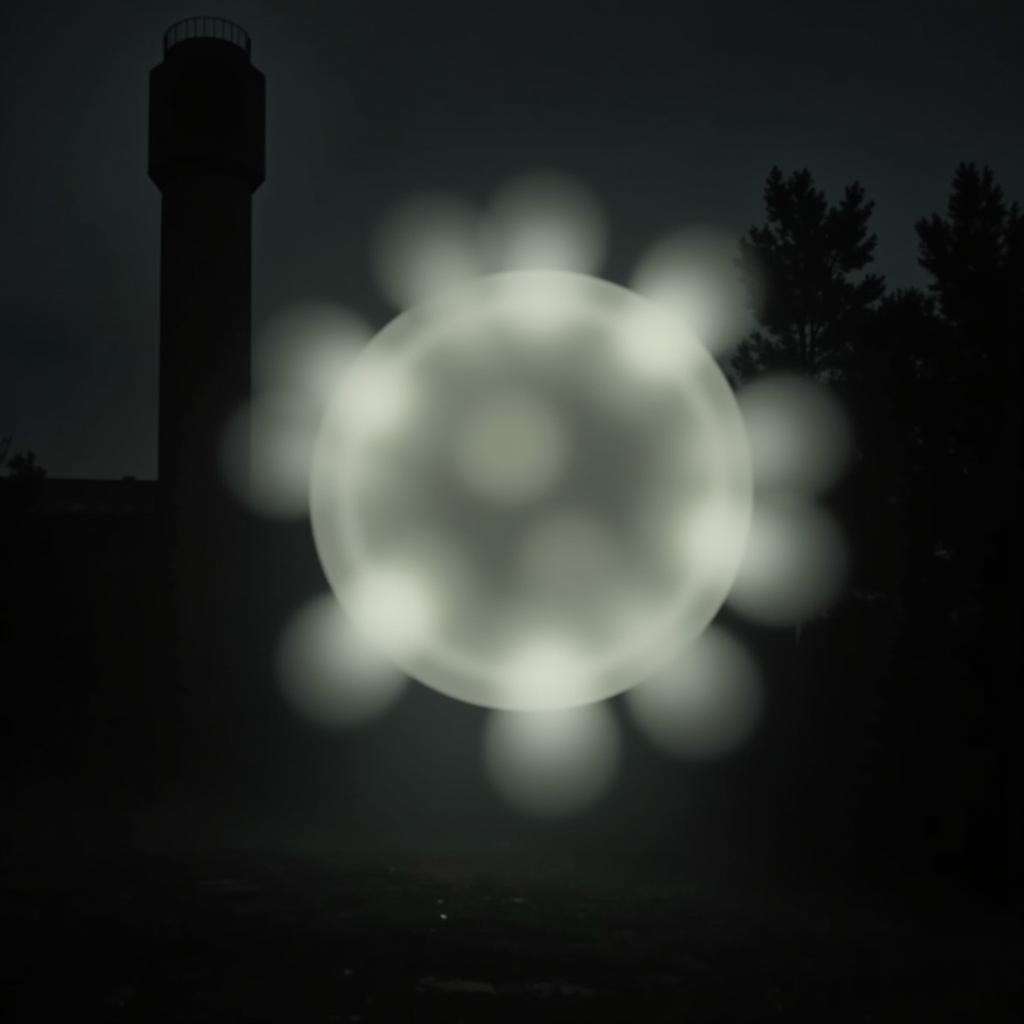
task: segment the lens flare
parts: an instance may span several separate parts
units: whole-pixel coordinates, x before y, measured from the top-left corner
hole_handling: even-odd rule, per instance
[[[567,330],[571,330],[579,313],[578,305],[574,302],[572,294],[564,286],[564,280],[555,274],[523,273],[503,276],[501,286],[495,297],[494,328],[514,332],[524,341],[531,341],[541,346],[552,343]]]
[[[536,173],[516,180],[501,190],[494,201],[487,223],[488,263],[493,271],[546,269],[591,273],[598,269],[604,256],[606,232],[599,206],[586,189],[566,177],[550,173]]]
[[[763,713],[765,693],[753,657],[734,635],[711,624],[724,603],[756,622],[774,626],[801,624],[836,598],[845,579],[847,557],[840,528],[816,501],[841,475],[851,451],[851,428],[833,394],[801,378],[779,375],[753,382],[735,395],[717,364],[754,325],[764,281],[748,260],[740,271],[733,234],[713,229],[683,230],[650,249],[637,267],[630,291],[591,277],[606,255],[607,231],[600,209],[586,189],[564,176],[542,172],[514,180],[481,212],[450,196],[425,197],[405,205],[380,226],[373,257],[380,288],[402,313],[374,337],[352,311],[326,304],[297,305],[272,321],[258,337],[254,363],[257,396],[225,428],[220,453],[228,485],[253,509],[271,517],[309,513],[315,544],[333,593],[309,602],[292,617],[278,647],[278,669],[285,698],[300,713],[323,726],[353,726],[386,712],[412,677],[446,695],[491,709],[483,735],[483,763],[501,794],[527,813],[554,819],[590,808],[608,788],[621,756],[621,738],[605,700],[621,692],[639,729],[664,752],[704,762],[725,757],[751,737]]]
[[[743,561],[737,557],[736,537],[747,537],[749,513],[742,501],[731,495],[723,494],[716,501],[703,503],[693,514],[678,519],[678,531],[673,535],[677,542],[676,553],[682,564],[706,575],[729,574],[734,577]]]
[[[727,233],[710,229],[692,229],[669,237],[655,246],[641,261],[631,283],[635,290],[672,313],[717,356],[722,357],[753,327],[754,321],[749,306],[749,284],[743,280],[736,265],[737,249],[735,237]]]
[[[268,517],[286,519],[307,515],[312,454],[319,426],[318,410],[299,394],[288,392],[260,394],[229,421],[222,435],[220,456],[222,471],[227,484],[238,500],[254,511]]]
[[[275,317],[259,334],[254,343],[254,382],[258,392],[287,392],[302,396],[303,400],[321,410],[335,398],[352,361],[372,336],[369,326],[353,312],[340,307],[321,304],[307,304],[294,307]]]
[[[375,337],[353,366],[346,387],[324,417],[311,472],[311,516],[318,553],[333,588],[353,616],[408,674],[452,697],[495,708],[517,710],[596,702],[636,684],[648,669],[647,648],[664,634],[686,643],[703,630],[724,601],[743,552],[752,491],[743,423],[729,384],[705,349],[683,330],[671,338],[660,310],[625,289],[582,275],[551,270],[493,275],[402,315]],[[445,587],[432,569],[405,563],[405,538],[424,529],[458,548],[473,580],[472,599],[449,602],[443,618],[428,606]],[[665,556],[681,549],[680,523],[706,519],[710,508],[718,513],[715,558]],[[527,308],[533,293],[558,296],[564,315],[540,340],[531,326],[508,316],[513,300]],[[623,372],[623,337],[637,347],[657,335],[661,349],[636,373]],[[628,381],[633,400],[622,406],[607,399],[614,382]],[[682,454],[669,473],[653,454],[675,448]],[[366,599],[360,596],[364,579],[375,581]],[[378,569],[390,583],[378,593]]]
[[[738,394],[740,409],[747,425],[756,487],[760,490],[798,490],[819,494],[836,482],[846,465],[851,447],[850,428],[845,414],[837,399],[825,388],[800,377],[780,374],[759,379],[745,386]]]
[[[507,701],[524,703],[533,708],[560,708],[585,702],[593,667],[585,652],[569,637],[549,627],[519,640],[497,667],[499,686],[508,694]]]
[[[406,687],[405,676],[366,642],[363,636],[352,628],[333,594],[329,593],[310,602],[295,614],[283,633],[278,647],[277,668],[283,694],[290,705],[305,717],[325,726],[356,726],[379,716],[392,707]]]
[[[541,817],[556,818],[579,812],[594,804],[613,780],[620,753],[620,742],[614,718],[605,705],[590,705],[585,707],[543,712],[501,712],[490,715],[484,733],[484,762],[495,786],[508,800],[521,809]]]
[[[391,361],[371,358],[362,359],[352,366],[342,382],[340,401],[344,404],[346,431],[366,440],[393,433],[412,421],[419,396],[414,383],[401,367]]]
[[[439,616],[435,589],[428,581],[404,564],[391,567],[379,567],[356,578],[346,595],[346,603],[360,632],[382,651],[412,652],[427,644]]]
[[[778,626],[796,624],[820,612],[838,595],[845,579],[847,559],[843,537],[831,516],[813,502],[797,494],[757,499],[747,549],[727,602],[737,611],[755,621]]]
[[[375,271],[382,290],[403,313],[373,337],[354,314],[331,306],[298,306],[267,326],[255,364],[261,392],[225,433],[224,458],[230,484],[253,508],[274,516],[309,511],[316,549],[334,594],[300,610],[282,638],[278,664],[286,697],[300,711],[324,724],[351,724],[379,714],[398,696],[408,675],[453,698],[493,709],[484,733],[484,761],[497,789],[520,809],[551,819],[592,807],[614,777],[621,751],[617,725],[604,701],[621,692],[639,728],[664,751],[702,761],[726,756],[751,737],[765,705],[760,679],[749,653],[731,633],[710,624],[724,603],[755,621],[777,626],[801,623],[834,600],[845,578],[846,552],[838,525],[814,500],[836,482],[850,454],[850,426],[826,389],[784,375],[753,382],[735,396],[718,363],[753,326],[764,283],[748,260],[741,271],[734,235],[711,229],[681,231],[653,247],[640,262],[629,291],[590,276],[604,259],[608,231],[596,201],[574,181],[551,173],[514,180],[483,213],[452,197],[431,196],[406,204],[383,224],[375,239]]]
[[[755,664],[743,645],[732,635],[719,627],[711,627],[653,677],[627,693],[627,704],[637,724],[654,744],[668,753],[699,760],[710,760],[728,755],[750,737],[760,716],[763,704],[762,689]]]
[[[375,241],[374,256],[377,278],[385,295],[401,310],[432,299],[458,285],[476,278],[482,271],[480,218],[476,211],[460,200],[443,195],[416,200],[399,209],[382,224]]]
[[[619,317],[613,340],[613,348],[618,361],[630,376],[642,382],[648,387],[686,373],[692,368],[686,364],[696,353],[695,338],[689,330],[670,318],[658,306],[640,311],[635,316],[627,315]],[[651,316],[652,309],[658,312]],[[685,335],[686,343],[681,340]]]
[[[227,423],[221,437],[220,463],[228,488],[253,511],[272,518],[294,518],[308,514],[308,494],[312,452],[325,408],[342,390],[356,356],[370,336],[369,328],[351,312],[331,305],[303,305],[287,311],[270,322],[254,347],[254,377],[258,386],[254,398]]]

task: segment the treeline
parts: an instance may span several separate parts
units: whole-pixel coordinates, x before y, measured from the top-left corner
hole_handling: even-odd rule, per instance
[[[12,440],[10,436],[0,437],[0,471],[6,470],[6,475],[15,480],[39,480],[46,476],[46,470],[37,461],[34,451],[30,450],[22,451],[11,454]]]
[[[922,215],[913,226],[927,287],[889,290],[881,276],[870,271],[878,241],[870,226],[873,205],[858,182],[848,185],[838,203],[830,204],[807,169],[786,175],[776,166],[764,186],[765,221],[740,238],[738,265],[758,298],[758,328],[740,342],[731,365],[738,382],[776,369],[803,374],[836,390],[852,418],[856,443],[854,464],[833,500],[851,544],[853,577],[846,602],[818,627],[837,637],[836,618],[845,621],[849,644],[876,643],[879,679],[847,680],[867,693],[887,687],[880,705],[893,720],[887,759],[906,785],[894,804],[911,797],[939,818],[957,817],[957,858],[974,875],[989,873],[999,886],[1020,879],[1021,846],[1019,627],[1020,361],[1024,332],[1024,217],[1017,202],[1009,202],[990,168],[965,162],[956,168],[945,211]],[[901,734],[906,740],[904,763],[896,749]],[[842,674],[840,639],[835,669]]]
[[[840,202],[831,206],[806,169],[785,176],[777,166],[769,173],[764,190],[766,221],[740,239],[740,269],[763,298],[758,308],[759,329],[740,342],[732,366],[740,381],[769,370],[791,370],[828,384],[841,394],[854,419],[858,441],[856,476],[887,530],[902,526],[866,582],[900,602],[927,597],[956,620],[986,618],[1012,553],[1005,547],[1016,518],[1020,429],[1019,396],[1024,270],[1024,217],[1017,202],[1008,203],[990,168],[964,163],[956,169],[946,210],[917,220],[918,261],[929,277],[927,289],[909,288],[888,291],[883,277],[868,271],[878,243],[869,223],[874,206],[858,182],[848,185]]]

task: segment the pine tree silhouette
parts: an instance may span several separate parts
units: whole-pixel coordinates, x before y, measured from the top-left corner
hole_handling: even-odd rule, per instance
[[[884,278],[870,273],[859,279],[854,275],[872,262],[877,239],[867,228],[873,208],[859,183],[849,184],[839,205],[830,205],[806,168],[785,177],[777,165],[770,171],[763,192],[767,220],[762,227],[752,226],[740,242],[739,269],[750,285],[760,279],[764,299],[756,313],[763,327],[742,341],[733,359],[733,368],[741,381],[767,370],[792,370],[815,379],[833,380],[844,376],[850,353],[870,311],[885,292]]]

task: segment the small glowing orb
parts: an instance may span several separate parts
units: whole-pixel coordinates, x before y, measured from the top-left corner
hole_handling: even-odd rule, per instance
[[[509,801],[523,810],[541,817],[557,818],[582,811],[596,801],[612,781],[619,761],[620,743],[614,718],[604,704],[585,707],[536,712],[497,712],[490,717],[484,734],[484,762],[494,784]]]
[[[847,556],[842,533],[830,515],[812,501],[797,494],[758,498],[751,526],[748,546],[728,600],[731,607],[752,620],[775,626],[796,624],[818,613],[838,595],[846,576]]]
[[[735,262],[736,244],[733,234],[699,228],[671,236],[659,243],[643,258],[631,282],[638,293],[657,302],[691,330],[716,357],[726,354],[754,324],[747,299],[752,287],[756,296],[760,292],[759,281],[744,280]]]
[[[229,419],[222,434],[220,452],[221,466],[226,483],[236,498],[254,510],[269,517],[282,519],[300,517],[308,512],[310,464],[319,424],[316,406],[299,393],[276,391],[258,395]]]
[[[259,333],[253,345],[253,379],[259,391],[284,392],[301,395],[304,401],[320,410],[335,397],[350,363],[373,334],[372,329],[354,313],[342,307],[308,304],[293,307],[274,317]]]
[[[574,645],[571,639],[552,630],[541,629],[534,634],[518,640],[505,661],[497,664],[496,669],[509,703],[525,703],[534,708],[564,707],[586,702],[586,689],[591,669],[585,653]]]
[[[592,272],[598,269],[604,255],[606,231],[598,204],[584,188],[571,180],[552,173],[537,173],[515,180],[500,191],[491,209],[486,232],[491,266],[505,270],[529,270],[544,269]]]
[[[313,449],[324,410],[345,384],[352,363],[371,335],[369,328],[352,313],[340,307],[308,305],[295,307],[274,319],[261,333],[254,350],[253,377],[259,386],[251,401],[228,420],[221,438],[221,468],[227,484],[235,497],[255,511],[272,518],[295,518],[308,514],[309,475]]]
[[[758,491],[797,490],[809,493],[820,493],[836,482],[847,462],[851,446],[850,428],[845,414],[837,399],[823,387],[797,375],[777,374],[759,379],[743,387],[738,396],[739,405],[748,429],[755,482]]]
[[[397,308],[406,308],[477,276],[481,271],[479,216],[470,206],[453,197],[439,195],[415,200],[400,208],[385,221],[377,234],[374,253],[378,279],[387,296]]]
[[[361,632],[354,628],[333,594],[327,594],[302,607],[287,625],[278,648],[277,669],[284,697],[299,713],[323,726],[356,726],[381,715],[393,705],[406,686],[405,677],[396,666],[372,647]]]
[[[495,327],[503,327],[515,333],[522,342],[533,341],[540,347],[551,342],[575,323],[578,310],[561,277],[556,274],[523,273],[504,275],[499,292],[500,300],[495,307]]]
[[[682,363],[693,351],[692,346],[679,343],[685,329],[659,311],[660,315],[653,317],[648,309],[636,310],[635,318],[624,317],[615,336],[615,352],[623,370],[630,376],[642,380],[673,379],[683,371]]]
[[[344,397],[345,413],[351,429],[367,436],[384,434],[397,428],[410,419],[415,400],[415,385],[400,368],[382,361],[362,360],[345,377],[340,391]]]
[[[758,674],[752,658],[738,641],[723,629],[711,627],[667,666],[627,694],[628,705],[637,723],[655,745],[669,753],[700,760],[710,760],[730,753],[750,736],[760,716],[763,700]]]
[[[401,566],[371,568],[356,578],[343,597],[359,630],[381,650],[407,655],[428,643],[437,619],[437,602],[430,581]]]
[[[730,590],[745,550],[752,505],[752,477],[744,424],[731,389],[707,349],[646,298],[604,281],[570,271],[512,271],[466,282],[392,320],[365,348],[323,418],[312,461],[310,507],[316,547],[331,587],[355,622],[405,673],[448,695],[477,705],[519,711],[590,705],[636,685],[651,671],[651,652],[688,644],[706,628]]]

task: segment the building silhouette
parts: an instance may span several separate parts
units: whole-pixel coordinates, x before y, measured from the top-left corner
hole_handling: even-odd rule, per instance
[[[264,76],[251,64],[249,35],[232,23],[213,18],[190,18],[171,27],[164,36],[164,59],[150,73],[149,176],[161,191],[159,414],[158,472],[162,509],[168,518],[175,547],[187,557],[216,555],[221,543],[217,504],[223,489],[217,455],[219,438],[226,420],[246,402],[250,392],[252,194],[264,180],[265,119]]]
[[[219,453],[225,425],[250,397],[252,196],[265,177],[265,80],[251,62],[251,42],[245,30],[220,18],[189,18],[170,27],[163,37],[163,60],[150,71],[148,172],[161,194],[158,450],[158,482],[38,479],[23,482],[0,476],[0,530],[14,538],[0,590],[0,642],[9,657],[28,663],[28,684],[10,690],[8,750],[26,779],[58,778],[144,788],[189,777],[199,789],[224,769],[231,756],[231,720],[238,706],[239,687],[251,682],[244,659],[250,598],[251,520],[225,485]]]
[[[251,291],[252,195],[265,179],[265,81],[251,62],[251,41],[243,29],[221,18],[189,18],[172,26],[164,35],[164,60],[150,72],[149,176],[161,191],[159,393],[159,441],[158,460],[160,527],[170,570],[172,645],[181,675],[192,679],[218,665],[244,603],[247,560],[245,517],[224,485],[220,453],[224,425],[249,399],[251,371]]]

